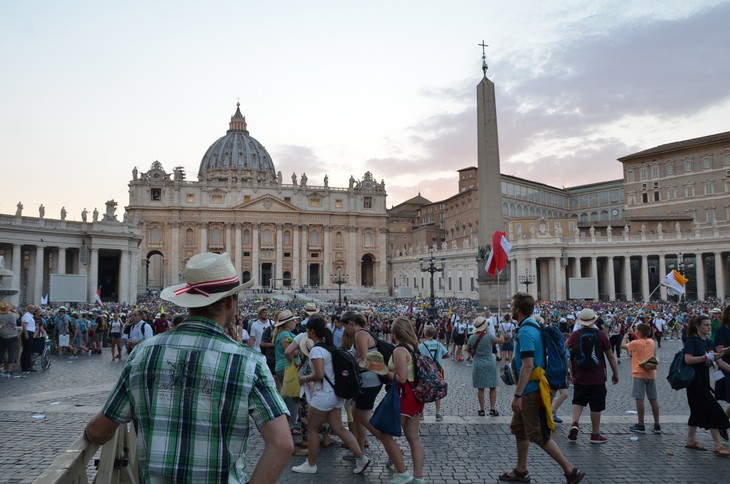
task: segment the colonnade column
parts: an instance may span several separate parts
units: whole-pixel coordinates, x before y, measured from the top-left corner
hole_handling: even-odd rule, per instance
[[[13,245],[12,254],[11,269],[14,275],[12,279],[12,288],[18,290],[18,293],[10,297],[12,303],[16,306],[19,302],[20,295],[21,273],[21,268],[22,266],[21,261],[22,253],[21,249],[21,245],[15,244]]]
[[[134,249],[129,252],[131,260],[130,261],[129,291],[128,296],[130,304],[135,304],[137,299],[138,289],[138,277],[140,264],[139,251],[138,249]]]
[[[581,270],[581,268],[580,257],[574,257],[571,264],[572,266],[572,277],[574,278],[578,278],[582,277]]]
[[[615,301],[616,299],[615,274],[614,265],[614,256],[608,256],[607,260],[608,296],[610,301]]]
[[[356,259],[357,247],[357,226],[347,226],[349,243],[347,256],[348,260],[348,270],[349,276],[348,285],[355,287],[358,287],[358,271]]]
[[[633,293],[631,275],[631,261],[630,256],[625,256],[623,263],[623,289],[625,296],[625,300],[629,301],[633,299]]]
[[[207,234],[208,230],[208,226],[207,222],[201,222],[200,225],[200,246],[201,244],[200,251],[203,252],[207,252],[208,250]]]
[[[557,277],[556,286],[556,294],[557,300],[562,300],[566,299],[565,293],[566,277],[566,267],[563,266],[563,257],[556,257],[555,261]]]
[[[169,222],[171,232],[170,249],[169,279],[170,284],[177,284],[180,279],[180,253],[179,249],[180,245],[180,228],[181,224],[178,220]]]
[[[59,247],[57,255],[58,262],[57,267],[57,274],[66,274],[66,247]]]
[[[96,292],[98,288],[98,264],[99,248],[91,248],[90,253],[89,272],[88,276],[89,284],[89,303],[95,302]]]
[[[301,270],[302,285],[309,285],[308,270],[307,264],[308,260],[308,253],[309,233],[307,225],[302,225],[301,241],[301,258],[300,262]]]
[[[662,252],[659,256],[659,274],[660,282],[666,274],[666,265],[665,256]],[[667,299],[667,290],[664,285],[660,285],[660,299],[666,301]]]
[[[517,260],[513,259],[509,264],[510,268],[510,296],[518,292],[518,288],[517,283],[518,275]]]
[[[236,222],[234,226],[235,227],[234,248],[235,253],[233,258],[235,270],[240,279],[242,272],[242,230],[243,224],[240,222]]]
[[[705,275],[704,266],[704,262],[702,253],[696,253],[695,256],[696,276],[697,298],[699,300],[704,300],[706,292]]]
[[[283,288],[283,224],[276,224],[276,254],[275,283],[276,288]]]
[[[648,269],[648,255],[641,255],[641,276],[640,274],[641,282],[642,298],[645,302],[649,300],[650,290],[649,284]]]
[[[225,223],[225,252],[230,256],[233,247],[232,232],[234,228],[234,224],[230,223]]]
[[[323,228],[323,269],[321,285],[326,286],[330,286],[330,275],[332,271],[332,252],[331,235],[332,227],[326,224]]]
[[[715,252],[714,255],[715,272],[716,290],[716,296],[721,300],[719,301],[724,301],[725,295],[725,285],[726,279],[725,272],[726,272],[722,257],[722,252]]]
[[[529,258],[529,264],[530,268],[529,270],[530,274],[534,274],[535,279],[535,283],[531,285],[532,289],[530,293],[536,301],[538,299],[539,285],[540,278],[538,277],[537,262],[537,258]]]
[[[260,224],[256,223],[252,227],[252,264],[251,277],[254,281],[254,288],[260,287],[259,272],[259,234]]]
[[[304,285],[300,277],[300,254],[299,250],[300,242],[300,235],[301,225],[295,224],[292,228],[293,239],[292,240],[293,245],[292,246],[293,250],[292,251],[293,260],[292,265],[293,270],[292,277],[292,287],[294,288]]]
[[[129,302],[130,268],[131,270],[130,263],[129,250],[121,250],[119,274],[119,295],[118,300],[120,303]]]
[[[388,286],[387,263],[387,228],[384,227],[380,229],[378,241],[376,241],[378,249],[378,256],[379,260],[378,265],[378,271],[377,278],[375,282],[375,287],[379,286],[386,290]],[[438,282],[434,280],[435,288],[435,294],[438,294]]]
[[[597,257],[593,256],[590,259],[591,269],[591,273],[590,277],[591,277],[595,278],[598,282],[598,264]]]
[[[32,300],[34,304],[39,304],[43,295],[42,293],[43,289],[43,278],[44,256],[44,246],[36,246],[36,250],[34,278],[34,292]]]

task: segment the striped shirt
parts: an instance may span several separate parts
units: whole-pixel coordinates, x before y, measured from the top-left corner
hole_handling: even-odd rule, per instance
[[[137,449],[140,482],[248,482],[250,475],[245,453],[249,434],[250,420],[259,428],[276,417],[288,414],[286,406],[276,390],[274,381],[263,355],[230,339],[214,321],[198,317],[189,317],[176,328],[140,343],[130,355],[118,381],[102,410],[106,417],[118,423],[134,422],[138,434]]]

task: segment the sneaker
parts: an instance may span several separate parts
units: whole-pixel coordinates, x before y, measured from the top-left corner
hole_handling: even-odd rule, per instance
[[[452,356],[451,359],[451,361],[455,361],[455,357]]]
[[[443,417],[440,413],[436,413],[435,419],[438,423],[439,422],[443,421]]]
[[[567,484],[578,484],[585,476],[585,472],[578,468],[579,467],[574,467],[573,471],[569,474],[565,474]]]
[[[600,434],[591,434],[590,441],[590,443],[595,444],[601,444],[606,443],[608,439],[604,436]]]
[[[632,432],[637,433],[646,433],[646,430],[645,426],[637,423],[637,424],[632,425],[629,430]]]
[[[404,484],[412,482],[414,477],[407,471],[403,473],[395,473],[392,478],[389,482],[389,484]]]
[[[563,420],[557,416],[553,415],[553,421],[556,423],[563,423]]]
[[[661,424],[654,424],[653,431],[654,434],[662,434]]]
[[[415,476],[411,482],[411,484],[425,484],[425,479],[421,478],[415,478]]]
[[[353,473],[357,474],[361,474],[368,466],[370,464],[371,460],[367,455],[363,454],[361,457],[356,459],[356,465],[354,471],[353,469]]]
[[[6,378],[10,378],[12,377],[12,373],[8,372],[2,372],[2,377]]]
[[[568,435],[568,439],[571,441],[576,442],[579,431],[579,426],[577,422],[573,422]]]
[[[306,459],[301,465],[292,467],[292,471],[296,473],[309,474],[315,474],[317,471],[317,465],[310,465]]]

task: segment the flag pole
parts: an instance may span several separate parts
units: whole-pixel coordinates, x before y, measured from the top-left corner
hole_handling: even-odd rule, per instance
[[[660,288],[662,284],[661,283],[649,294],[648,299],[644,301],[642,305],[638,310],[636,317],[638,320],[638,316],[643,313],[643,309],[645,308],[648,301],[650,301],[651,296],[656,292],[656,290]]]

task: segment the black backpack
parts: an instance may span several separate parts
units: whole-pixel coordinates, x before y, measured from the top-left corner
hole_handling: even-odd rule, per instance
[[[375,335],[372,331],[368,331],[375,341],[377,350],[379,352],[383,355],[383,359],[386,366],[389,362],[395,348],[395,345],[380,338]]]
[[[359,394],[362,384],[362,382],[360,374],[361,370],[354,355],[348,351],[343,349],[321,343],[314,345],[321,347],[331,353],[335,379],[334,383],[324,374],[325,379],[334,390],[335,395],[341,398],[348,399],[353,398]]]
[[[574,359],[578,366],[584,369],[589,370],[599,367],[604,357],[602,345],[598,334],[599,330],[595,328],[581,328],[579,332],[577,347],[574,352]]]
[[[696,377],[696,371],[694,367],[685,363],[683,350],[679,350],[675,355],[669,369],[667,379],[672,389],[677,390],[689,387]]]

